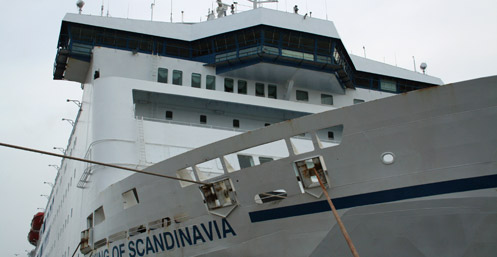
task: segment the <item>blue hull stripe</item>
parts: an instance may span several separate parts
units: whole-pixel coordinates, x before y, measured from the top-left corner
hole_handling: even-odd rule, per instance
[[[433,183],[394,189],[356,195],[332,199],[336,209],[341,209],[396,201],[415,198],[424,197],[442,194],[453,193],[497,187],[497,175],[484,176]],[[252,223],[310,214],[330,211],[330,208],[326,200],[307,203],[258,211],[248,213]]]

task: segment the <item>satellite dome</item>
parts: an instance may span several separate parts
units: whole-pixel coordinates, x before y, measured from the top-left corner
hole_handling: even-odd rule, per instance
[[[83,6],[84,6],[85,2],[81,0],[78,0],[76,4],[79,10],[79,14],[81,14]]]
[[[423,72],[424,74],[427,67],[427,64],[424,62],[420,64],[420,67]]]
[[[84,6],[85,2],[81,0],[78,0],[76,4],[79,9],[80,7],[80,9]]]

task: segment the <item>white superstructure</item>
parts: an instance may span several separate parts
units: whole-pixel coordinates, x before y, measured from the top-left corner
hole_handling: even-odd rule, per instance
[[[465,159],[444,159],[446,154],[464,154],[449,151],[452,134],[440,134],[440,127],[447,129],[468,119],[449,112],[457,104],[442,94],[435,100],[418,92],[392,97],[397,94],[442,85],[440,79],[359,57],[348,55],[332,22],[261,8],[196,24],[155,22],[71,14],[66,15],[62,23],[53,78],[80,82],[84,91],[81,107],[65,153],[71,156],[174,176],[209,184],[200,189],[196,185],[63,159],[48,203],[35,256],[83,256],[310,256],[322,256],[328,245],[323,241],[335,233],[334,222],[322,208],[322,196],[311,176],[307,178],[298,171],[313,160],[326,179],[332,196],[342,199],[384,191],[408,188],[458,179],[489,176],[494,180],[495,172]],[[430,189],[431,193],[381,200],[364,201],[360,204],[342,203],[342,209],[357,211],[364,205],[407,200],[429,197],[439,200],[440,191]],[[486,128],[479,130],[479,136],[487,136],[488,144],[480,145],[480,140],[462,140],[454,149],[467,147],[477,153],[497,139]],[[474,168],[471,176],[451,170],[451,162]],[[495,192],[485,191],[493,185],[484,185],[470,190],[480,189],[495,202]],[[488,117],[495,117],[495,105],[490,107],[483,101],[480,108],[489,108]],[[495,164],[495,158],[484,154],[478,162]],[[441,87],[423,90],[445,94],[451,90]],[[479,115],[478,109],[464,105],[460,110]],[[433,146],[422,142],[435,134],[441,137],[428,139],[438,142]],[[386,154],[396,159],[393,164],[380,160]],[[485,119],[477,119],[474,126],[485,126]],[[469,192],[456,186],[452,193]],[[495,220],[495,208],[491,208],[489,218]],[[427,159],[425,154],[433,154],[441,159]],[[402,203],[411,208],[419,208],[411,203]],[[436,175],[428,171],[446,170]],[[291,244],[303,244],[298,249]],[[419,104],[419,111],[411,108]]]

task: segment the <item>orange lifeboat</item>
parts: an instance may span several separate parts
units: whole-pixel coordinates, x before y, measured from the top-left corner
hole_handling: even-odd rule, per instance
[[[27,237],[29,242],[33,245],[36,246],[39,239],[39,230],[40,230],[43,223],[44,213],[45,212],[38,212],[38,213],[34,215],[33,219],[32,219],[30,232],[29,232]]]
[[[31,227],[31,229],[35,231],[39,231],[43,223],[44,213],[45,212],[37,212],[39,213],[35,214],[32,220]]]
[[[29,244],[30,242],[33,246],[37,246],[37,243],[39,239],[39,232],[37,231],[33,231],[32,228],[28,234],[28,238]]]

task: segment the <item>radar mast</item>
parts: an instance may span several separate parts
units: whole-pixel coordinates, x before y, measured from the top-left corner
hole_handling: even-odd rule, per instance
[[[259,8],[260,4],[267,3],[271,3],[278,2],[278,0],[247,0],[253,3],[253,9]]]

